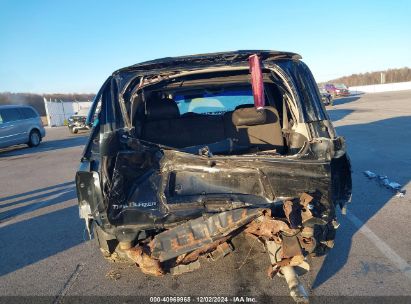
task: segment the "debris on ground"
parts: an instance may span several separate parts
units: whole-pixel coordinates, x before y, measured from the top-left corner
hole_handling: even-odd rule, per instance
[[[395,196],[399,198],[401,198],[405,197],[405,190],[402,191],[404,192],[398,192]]]
[[[368,178],[372,179],[378,176],[374,173],[370,171],[365,171],[364,173]]]
[[[116,281],[120,279],[121,277],[121,273],[117,270],[110,270],[106,275],[106,277]]]
[[[402,189],[402,185],[397,182],[389,180],[388,176],[384,175],[379,175],[371,171],[367,170],[368,171],[364,171],[364,175],[370,179],[377,179],[380,184],[388,189],[392,190],[397,192],[396,197],[400,197],[401,198],[405,196],[406,190]]]

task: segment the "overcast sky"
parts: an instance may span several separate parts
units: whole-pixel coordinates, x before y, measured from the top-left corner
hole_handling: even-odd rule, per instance
[[[310,67],[317,81],[323,81],[354,73],[411,66],[411,1],[294,1],[186,0],[104,1],[70,0],[62,1],[0,0],[0,91],[46,93],[67,92],[95,93],[110,73],[119,68],[143,61],[162,57],[241,49],[268,49],[297,52]]]

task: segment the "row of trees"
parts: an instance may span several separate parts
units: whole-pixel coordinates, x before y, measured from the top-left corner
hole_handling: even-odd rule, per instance
[[[85,101],[92,100],[95,95],[93,94],[46,94],[42,95],[29,93],[16,93],[4,92],[0,94],[0,105],[9,104],[24,104],[29,105],[33,107],[38,111],[41,116],[45,116],[46,114],[45,110],[43,96],[47,99],[67,101]]]
[[[347,76],[342,77],[328,81],[331,83],[343,83],[348,86],[357,86],[366,85],[381,84],[381,73],[385,74],[385,83],[389,83],[404,82],[411,81],[411,69],[407,67],[403,68],[395,69],[390,69],[383,71],[370,72],[359,74],[354,74]]]

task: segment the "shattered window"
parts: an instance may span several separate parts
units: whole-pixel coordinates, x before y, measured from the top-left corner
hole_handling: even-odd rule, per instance
[[[222,90],[218,92],[211,92],[206,90],[202,92],[194,94],[177,94],[174,98],[181,114],[192,112],[192,113],[203,114],[220,115],[226,112],[235,110],[236,107],[246,104],[254,104],[252,91],[251,88],[233,88]]]

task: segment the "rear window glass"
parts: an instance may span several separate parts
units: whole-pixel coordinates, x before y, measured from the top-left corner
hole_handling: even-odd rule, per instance
[[[22,117],[17,109],[9,108],[7,109],[5,109],[1,110],[1,115],[3,122],[3,123],[8,122],[14,121],[22,119]]]
[[[216,92],[205,91],[193,94],[176,94],[174,98],[181,114],[188,113],[190,112],[199,114],[220,115],[226,112],[235,110],[236,107],[241,105],[254,103],[251,87],[249,88],[234,88],[226,89]]]
[[[24,118],[33,118],[37,117],[37,114],[32,110],[34,109],[28,108],[22,108],[20,109],[19,109]]]

